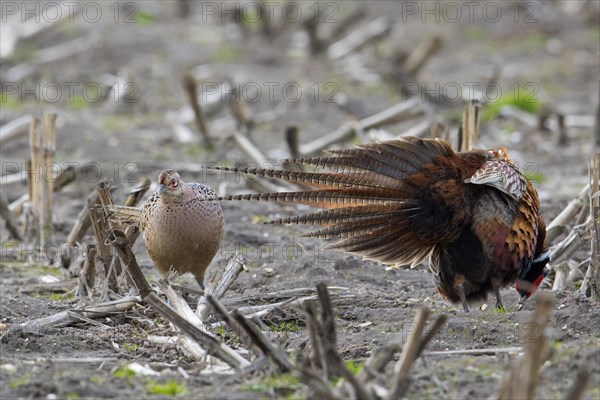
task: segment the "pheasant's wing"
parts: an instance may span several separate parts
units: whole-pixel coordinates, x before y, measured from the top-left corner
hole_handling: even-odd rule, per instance
[[[512,197],[515,201],[519,201],[527,189],[528,181],[518,170],[512,163],[498,159],[492,159],[487,161],[470,177],[465,180],[466,183],[491,186]]]
[[[510,212],[481,212],[490,218],[501,219],[494,224],[478,223],[474,229],[477,236],[485,243],[491,243],[494,247],[492,254],[488,254],[489,257],[505,257],[499,265],[505,265],[514,270],[526,271],[531,265],[535,257],[539,242],[544,242],[545,234],[545,227],[540,227],[539,206],[539,200],[537,192],[531,183],[511,162],[500,159],[490,159],[485,164],[464,182],[470,184],[487,186],[498,190],[506,196],[504,200],[502,209],[511,209]],[[507,227],[503,229],[489,229],[488,226],[496,226]]]

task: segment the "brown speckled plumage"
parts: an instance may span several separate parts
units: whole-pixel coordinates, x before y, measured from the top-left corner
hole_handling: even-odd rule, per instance
[[[164,170],[159,176],[159,188],[143,205],[140,223],[145,243],[151,258],[163,276],[167,275],[171,269],[181,274],[189,272],[194,275],[199,284],[203,287],[204,273],[218,250],[223,236],[223,213],[219,201],[200,201],[207,198],[215,198],[216,194],[212,189],[204,185],[196,183],[184,183],[175,170]]]

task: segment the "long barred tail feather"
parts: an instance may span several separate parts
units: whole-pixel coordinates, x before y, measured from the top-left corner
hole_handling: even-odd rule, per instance
[[[321,225],[328,226],[353,221],[358,221],[375,217],[379,217],[384,215],[391,216],[398,212],[399,207],[412,204],[410,201],[405,201],[400,205],[396,204],[384,205],[381,204],[357,207],[344,207],[315,212],[297,216],[274,220],[266,223],[273,224],[292,224],[315,225]],[[412,209],[417,211],[418,207],[412,207]],[[403,209],[406,211],[409,209]]]
[[[400,183],[395,179],[378,175],[366,171],[356,172],[350,175],[340,173],[322,172],[318,173],[297,171],[251,168],[212,167],[209,169],[237,173],[246,174],[280,180],[292,183],[306,185],[319,188],[328,189],[357,188],[394,188],[393,185]]]
[[[284,202],[309,205],[326,208],[335,208],[343,206],[361,206],[375,204],[387,205],[390,204],[402,203],[402,198],[394,197],[395,191],[387,189],[373,189],[369,190],[359,189],[346,189],[342,190],[319,190],[291,192],[267,193],[240,195],[230,195],[217,198],[221,201],[240,200],[267,201],[276,202]]]

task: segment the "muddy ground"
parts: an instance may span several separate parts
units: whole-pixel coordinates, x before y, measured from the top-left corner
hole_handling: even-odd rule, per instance
[[[199,171],[204,162],[248,163],[249,158],[226,139],[235,124],[222,96],[207,112],[216,150],[210,151],[195,137],[183,144],[174,133],[171,114],[187,104],[181,85],[181,74],[191,68],[208,92],[227,78],[239,85],[248,111],[257,120],[251,138],[271,161],[289,157],[283,134],[287,126],[298,126],[302,144],[327,134],[348,120],[359,119],[407,99],[400,91],[424,84],[430,97],[416,96],[436,119],[457,126],[464,103],[451,88],[483,87],[493,81],[502,93],[532,100],[534,115],[549,109],[567,115],[567,137],[561,144],[554,124],[548,132],[529,127],[521,120],[492,113],[481,124],[481,147],[507,146],[512,157],[529,172],[539,191],[543,216],[550,222],[587,182],[593,116],[598,102],[600,32],[598,8],[593,1],[519,2],[484,2],[473,7],[460,3],[382,2],[292,3],[320,22],[319,33],[325,37],[358,8],[365,17],[341,36],[347,35],[363,24],[383,16],[390,24],[390,32],[345,58],[332,61],[324,54],[310,54],[306,32],[285,2],[273,2],[274,33],[265,35],[250,8],[242,8],[245,20],[236,24],[234,14],[218,14],[234,8],[235,4],[217,2],[191,3],[185,19],[177,16],[177,2],[148,1],[136,3],[99,2],[41,34],[19,41],[13,54],[0,66],[3,83],[1,124],[28,113],[58,112],[57,162],[62,169],[69,161],[90,167],[55,197],[54,242],[62,245],[94,185],[104,178],[114,181],[116,202],[121,202],[131,187],[169,167],[178,169],[185,180],[202,182],[230,193],[249,192],[244,180]],[[319,281],[344,288],[355,297],[334,302],[340,351],[346,360],[363,360],[381,345],[407,338],[416,309],[423,303],[435,313],[446,313],[450,319],[428,350],[455,350],[521,346],[529,334],[525,328],[536,298],[519,311],[515,309],[517,294],[511,287],[502,291],[508,313],[495,313],[492,303],[483,311],[475,307],[469,314],[437,297],[426,264],[414,270],[393,269],[349,255],[326,251],[323,243],[301,237],[303,228],[261,224],[264,220],[297,214],[298,208],[267,204],[223,203],[227,226],[222,248],[207,272],[212,277],[236,249],[246,257],[248,268],[226,295],[224,300],[301,287],[314,287]],[[156,385],[176,381],[182,398],[304,398],[311,393],[294,379],[256,374],[237,381],[215,374],[203,374],[204,365],[173,349],[149,343],[147,336],[168,334],[168,326],[141,305],[130,312],[100,319],[100,326],[87,323],[32,334],[10,333],[0,340],[0,398],[133,398],[168,397],[155,393]],[[553,354],[543,368],[537,398],[562,398],[584,364],[593,374],[584,399],[600,399],[600,311],[597,304],[576,291],[579,280],[557,294],[550,335]],[[0,265],[0,320],[5,330],[15,324],[77,306],[71,272],[43,257],[27,256],[27,248],[12,241],[2,225],[2,257]],[[487,398],[497,392],[515,353],[502,353],[496,356],[430,355],[416,362],[408,398]],[[410,53],[428,34],[441,36],[444,45],[414,76],[406,76],[403,83],[385,78],[396,65],[393,54]],[[288,351],[303,352],[308,339],[302,314],[296,309],[283,309],[264,318],[269,327],[288,327],[274,336]],[[2,175],[23,171],[28,149],[26,138],[2,145]],[[82,49],[68,57],[41,63],[40,50],[81,38],[86,41]],[[134,361],[162,372],[158,377],[121,376],[122,367]],[[135,249],[144,272],[153,282],[158,276],[141,242]],[[26,192],[26,181],[3,184],[2,193],[12,202]],[[425,120],[423,115],[384,128],[395,135]],[[42,290],[49,276],[65,280],[64,291]],[[571,260],[578,263],[591,256],[586,245]],[[116,102],[110,88],[114,83],[126,95]],[[47,3],[40,2],[42,18],[52,18]],[[13,20],[4,22],[9,10],[3,6],[3,36]],[[231,333],[221,332],[231,345],[237,345]],[[22,3],[15,1],[17,18],[24,12]],[[183,276],[178,281],[194,287],[193,279]],[[96,5],[104,12],[99,17],[91,12]],[[489,91],[490,110],[497,95]],[[281,91],[287,85],[302,92]],[[98,100],[92,89],[101,88]],[[193,121],[186,124],[194,132]]]

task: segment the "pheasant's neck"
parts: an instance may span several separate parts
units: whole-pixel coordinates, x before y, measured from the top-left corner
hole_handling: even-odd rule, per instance
[[[192,199],[194,195],[194,191],[187,185],[182,185],[181,195],[168,194],[164,193],[161,197],[161,201],[165,204],[175,204],[184,203]]]

